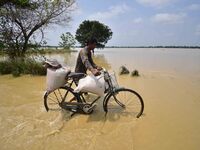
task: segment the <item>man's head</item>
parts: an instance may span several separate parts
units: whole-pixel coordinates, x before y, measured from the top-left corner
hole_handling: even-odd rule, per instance
[[[88,41],[87,39],[87,46],[89,49],[90,50],[94,50],[96,48],[97,40],[97,39],[92,37],[92,39],[91,37]]]

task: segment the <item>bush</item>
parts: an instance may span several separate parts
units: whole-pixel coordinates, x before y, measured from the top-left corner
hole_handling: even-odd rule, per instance
[[[12,75],[15,77],[19,77],[21,74],[21,72],[19,68],[16,68],[16,69],[12,71]]]
[[[0,74],[8,74],[12,73],[12,63],[8,61],[3,61],[1,62],[0,63]]]
[[[41,75],[45,75],[46,73],[46,69],[43,67],[42,62],[38,62],[33,59],[29,59],[31,58],[27,59],[22,59],[8,60],[0,62],[0,74],[12,74],[16,77],[22,75],[20,74],[24,74]]]

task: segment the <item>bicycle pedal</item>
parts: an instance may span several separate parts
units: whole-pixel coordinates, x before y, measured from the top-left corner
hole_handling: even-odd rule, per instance
[[[69,111],[71,111],[75,113],[77,112],[77,109],[72,109]]]
[[[72,117],[78,112],[72,112],[72,114],[70,116]]]
[[[96,106],[96,104],[91,105],[89,104],[85,104],[82,109],[84,113],[88,114],[92,113],[94,109]]]
[[[95,103],[91,106],[91,110],[92,108],[94,110],[97,106],[97,104]]]

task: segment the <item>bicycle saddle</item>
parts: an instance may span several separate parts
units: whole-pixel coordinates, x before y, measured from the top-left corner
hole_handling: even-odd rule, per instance
[[[76,79],[80,79],[86,76],[84,73],[78,73],[72,72],[67,76],[70,78]]]

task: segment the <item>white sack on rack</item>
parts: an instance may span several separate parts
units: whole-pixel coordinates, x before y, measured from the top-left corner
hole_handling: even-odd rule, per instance
[[[63,68],[56,69],[52,69],[48,68],[47,71],[47,91],[51,92],[66,84],[66,76],[70,71],[70,69],[62,67]]]

